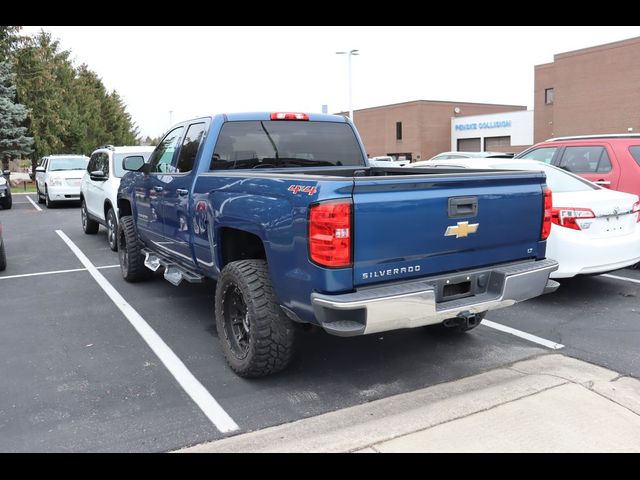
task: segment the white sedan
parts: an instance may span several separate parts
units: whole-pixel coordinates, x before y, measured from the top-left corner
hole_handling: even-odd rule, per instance
[[[52,155],[43,158],[40,164],[36,169],[36,185],[39,204],[45,202],[48,208],[52,206],[57,202],[70,201],[80,202],[80,190],[81,182],[88,165],[89,158],[85,156],[75,155]]]
[[[451,167],[512,170],[532,170],[543,171],[547,177],[547,186],[552,190],[552,223],[551,232],[547,242],[546,256],[559,262],[559,269],[551,274],[551,278],[567,278],[583,274],[600,274],[633,265],[640,261],[640,198],[636,195],[606,189],[559,168],[538,161],[490,158],[477,159],[439,160],[429,162],[430,167],[446,168]]]

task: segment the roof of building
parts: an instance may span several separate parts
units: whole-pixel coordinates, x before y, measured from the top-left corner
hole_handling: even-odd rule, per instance
[[[424,100],[411,100],[413,101],[402,102],[391,104],[382,105],[354,110],[356,112],[367,110],[400,106],[420,103],[431,104],[445,104],[455,106],[462,106],[469,105],[482,106],[507,107],[517,109],[526,109],[527,107],[523,105],[503,104],[457,101]],[[340,113],[344,114],[345,112]]]

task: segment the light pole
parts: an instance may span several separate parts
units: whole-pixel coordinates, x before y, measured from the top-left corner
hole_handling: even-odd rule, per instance
[[[336,52],[337,55],[346,54],[348,57],[348,95],[349,113],[349,117],[352,122],[354,121],[353,117],[352,100],[352,56],[359,55],[359,50],[355,49],[347,52],[346,51]]]

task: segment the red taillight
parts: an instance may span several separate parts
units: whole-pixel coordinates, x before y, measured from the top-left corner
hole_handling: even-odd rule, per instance
[[[310,207],[308,232],[309,238],[309,254],[312,261],[322,266],[331,267],[348,267],[351,263],[351,202],[332,202],[316,204]]]
[[[275,112],[271,114],[271,120],[296,120],[307,121],[310,119],[306,113],[288,112]]]
[[[552,208],[552,222],[557,225],[567,228],[576,230],[580,230],[588,228],[588,226],[579,224],[579,221],[596,218],[594,212],[590,209],[585,208],[563,207]]]
[[[552,217],[552,192],[549,188],[545,187],[543,190],[543,220],[540,238],[542,240],[546,240],[549,236],[551,231]]]
[[[640,200],[634,204],[632,208],[632,213],[638,213],[638,217],[637,222],[640,223]]]

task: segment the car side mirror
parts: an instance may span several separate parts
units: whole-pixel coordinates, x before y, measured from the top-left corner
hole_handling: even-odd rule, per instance
[[[37,167],[35,171],[38,172],[43,173],[45,172],[45,168],[41,166]]]
[[[98,170],[90,172],[90,179],[94,181],[105,181],[106,179],[106,174],[101,170]]]
[[[125,171],[141,172],[145,164],[144,156],[126,156],[122,162],[122,166]]]

